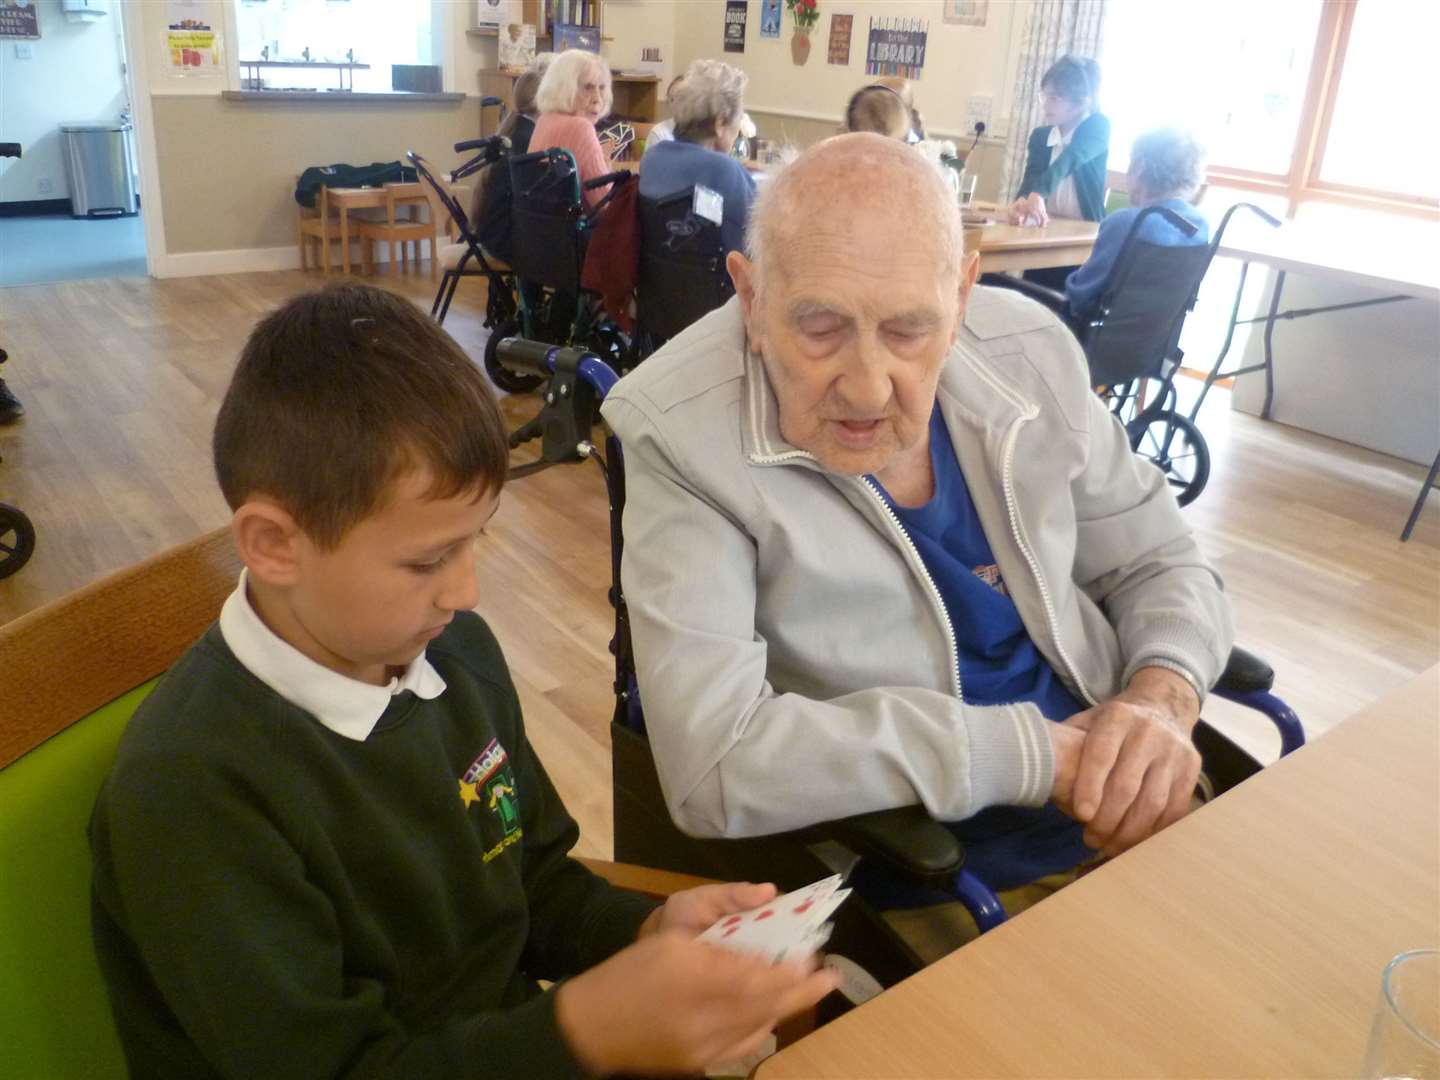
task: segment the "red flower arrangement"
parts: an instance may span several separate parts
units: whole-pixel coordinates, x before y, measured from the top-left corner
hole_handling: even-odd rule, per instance
[[[797,28],[807,30],[814,28],[818,22],[819,17],[818,6],[818,0],[786,0],[786,7],[791,13]]]

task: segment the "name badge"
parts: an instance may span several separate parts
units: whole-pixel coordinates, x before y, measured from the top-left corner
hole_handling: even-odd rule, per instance
[[[722,224],[723,218],[724,199],[721,194],[702,185],[696,185],[694,189],[693,204],[693,211],[696,215],[709,221],[718,226]]]

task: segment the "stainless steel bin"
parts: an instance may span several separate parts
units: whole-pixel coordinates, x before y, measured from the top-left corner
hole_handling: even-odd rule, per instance
[[[134,215],[138,210],[138,200],[133,178],[134,172],[128,135],[131,126],[123,124],[64,124],[60,127],[74,217],[87,217]]]

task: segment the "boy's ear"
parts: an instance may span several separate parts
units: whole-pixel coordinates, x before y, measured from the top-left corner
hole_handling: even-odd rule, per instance
[[[266,584],[277,586],[287,586],[296,583],[304,535],[289,513],[277,504],[261,499],[251,499],[234,512],[232,532],[238,555],[253,577]]]

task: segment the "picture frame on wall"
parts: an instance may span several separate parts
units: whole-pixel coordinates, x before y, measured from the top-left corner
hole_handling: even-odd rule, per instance
[[[989,0],[943,0],[942,7],[943,22],[948,24],[984,27],[987,23]]]
[[[37,9],[33,0],[0,0],[0,38],[9,39],[37,40],[41,37]]]

